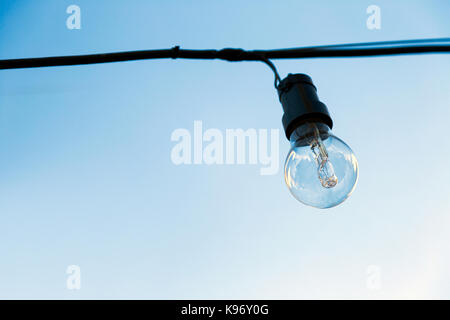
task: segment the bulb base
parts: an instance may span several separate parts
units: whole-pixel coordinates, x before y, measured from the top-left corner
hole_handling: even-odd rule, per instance
[[[317,90],[309,76],[305,74],[289,74],[286,78],[281,81],[277,88],[280,102],[281,102],[284,112],[282,119],[283,125],[287,139],[289,140],[293,131],[304,123],[313,122],[326,124],[331,130],[333,126],[333,122],[325,104],[319,101],[317,94]]]

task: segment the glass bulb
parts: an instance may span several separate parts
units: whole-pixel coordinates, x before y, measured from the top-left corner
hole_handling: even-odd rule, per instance
[[[328,126],[321,123],[306,123],[297,128],[291,135],[290,139],[291,145],[285,164],[285,180],[288,187],[293,196],[301,202],[307,205],[319,208],[329,208],[338,205],[348,198],[354,189],[358,178],[358,164],[355,156],[349,146],[338,138],[331,134]]]

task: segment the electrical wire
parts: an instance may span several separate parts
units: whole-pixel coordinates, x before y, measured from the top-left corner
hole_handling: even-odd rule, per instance
[[[450,43],[450,38],[427,38],[423,39],[418,39],[400,40],[382,41],[374,42],[352,43],[341,44],[327,45],[308,47],[302,47],[302,49],[310,48],[313,49],[332,48],[355,47],[379,46],[394,46],[394,45],[398,46],[408,44],[421,44],[444,43]]]
[[[272,70],[274,74],[275,78],[274,84],[275,88],[278,88],[279,83],[281,82],[281,78],[274,64],[269,60],[263,57],[261,60],[263,62],[267,64]]]
[[[375,42],[342,44],[282,49],[264,50],[247,50],[236,48],[227,48],[219,50],[212,49],[206,50],[198,50],[182,49],[178,46],[168,49],[146,50],[80,55],[11,59],[0,60],[0,70],[15,69],[83,65],[117,62],[157,59],[202,59],[207,60],[216,59],[234,62],[241,61],[262,61],[274,71],[276,88],[281,79],[275,67],[270,60],[279,59],[337,58],[389,56],[396,55],[450,53],[450,38],[435,38],[433,39],[421,39]]]

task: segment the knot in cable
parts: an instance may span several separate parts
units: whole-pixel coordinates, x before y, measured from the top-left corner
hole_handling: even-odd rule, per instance
[[[177,59],[179,57],[180,47],[181,46],[173,46],[175,47],[171,48],[171,58],[173,59]]]
[[[219,50],[217,53],[217,58],[220,59],[228,61],[242,61],[247,57],[247,53],[246,51],[242,49],[232,48],[226,48]]]

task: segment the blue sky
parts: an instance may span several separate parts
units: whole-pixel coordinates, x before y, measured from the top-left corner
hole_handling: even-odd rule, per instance
[[[450,60],[448,54],[399,57],[275,61],[280,73],[306,73],[312,77],[335,122],[334,133],[353,148],[359,163],[359,182],[352,196],[340,206],[324,211],[305,206],[293,199],[284,183],[281,166],[277,175],[260,176],[258,165],[174,165],[171,160],[171,133],[180,127],[193,131],[194,120],[201,120],[205,128],[280,129],[280,164],[290,147],[281,130],[282,109],[273,86],[273,73],[264,64],[165,60],[0,72],[0,298],[58,298],[62,299],[129,298],[279,299],[287,298],[450,298],[450,239],[447,231],[450,223],[448,118]],[[450,36],[449,1],[305,1],[87,1],[4,1],[0,5],[0,59],[160,48],[208,48],[239,47],[254,49]],[[373,3],[381,8],[382,22],[380,31],[366,29],[366,8]],[[66,8],[73,3],[81,7],[82,30],[66,29]],[[75,264],[81,267],[81,290],[66,289],[66,267]],[[368,267],[373,264],[381,270],[381,289],[367,289]]]

